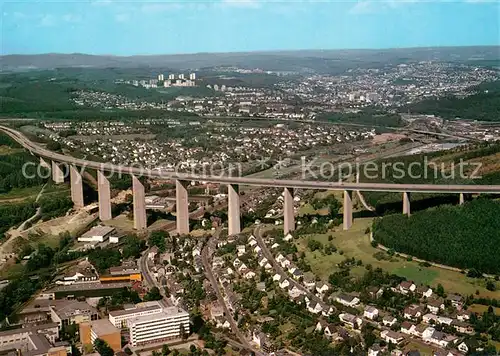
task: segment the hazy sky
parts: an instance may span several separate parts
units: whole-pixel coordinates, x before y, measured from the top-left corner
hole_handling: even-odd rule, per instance
[[[161,1],[156,2],[107,0],[79,1],[0,1],[2,7],[1,54],[22,53],[43,53],[50,52],[130,55],[135,54],[157,54],[292,49],[384,48],[401,47],[473,45],[500,45],[500,1],[465,0],[455,1],[425,1],[421,0],[403,1],[396,0],[386,1],[365,0],[361,1],[333,1],[291,0],[275,1],[253,0]]]

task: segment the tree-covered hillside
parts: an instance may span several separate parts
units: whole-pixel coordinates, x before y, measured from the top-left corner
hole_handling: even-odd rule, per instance
[[[485,121],[500,121],[500,81],[490,83],[486,83],[475,88],[475,94],[464,98],[448,97],[436,99],[429,99],[410,105],[405,109],[415,113],[431,114],[448,119],[462,118],[461,119]]]
[[[415,213],[410,217],[399,214],[386,216],[375,221],[373,227],[373,236],[376,241],[387,247],[419,258],[465,269],[473,268],[485,273],[500,274],[500,202],[486,199],[477,199],[462,206],[442,206]]]

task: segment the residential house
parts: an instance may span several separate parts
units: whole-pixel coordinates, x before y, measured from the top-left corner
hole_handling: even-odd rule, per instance
[[[342,293],[338,295],[335,300],[339,303],[342,304],[346,306],[353,307],[357,305],[360,301],[357,297],[350,295]]]
[[[421,297],[429,298],[432,296],[433,292],[431,288],[427,286],[422,285],[416,288],[416,294],[420,296]]]
[[[374,320],[378,317],[379,313],[379,310],[376,308],[372,306],[366,306],[364,310],[364,314],[363,315],[364,317],[369,319]]]
[[[457,320],[461,321],[465,321],[470,320],[471,313],[470,311],[462,310],[458,312],[456,316]]]
[[[421,317],[423,313],[423,309],[422,306],[414,304],[404,309],[404,318],[409,319],[416,319]]]
[[[428,325],[424,324],[420,324],[416,326],[413,331],[412,334],[419,338],[423,338],[423,336],[425,332],[428,327]]]
[[[241,266],[242,262],[240,259],[236,258],[233,262],[233,265],[235,268],[239,268],[237,267]]]
[[[281,264],[281,262],[286,258],[280,253],[275,259],[277,262]]]
[[[338,329],[334,324],[330,324],[323,320],[320,320],[316,325],[315,331],[319,332],[323,332],[323,334],[327,337],[331,337],[335,334],[337,333],[337,329]]]
[[[287,269],[291,264],[290,260],[289,260],[285,258],[280,262],[280,264],[283,269]]]
[[[385,350],[378,344],[373,344],[368,350],[368,356],[378,356],[382,354]]]
[[[463,303],[463,297],[457,294],[451,294],[449,295],[448,296],[448,300],[450,300],[452,305],[456,308],[460,310],[462,309]]]
[[[294,285],[290,285],[288,288],[288,295],[292,298],[296,298],[303,294],[302,290],[301,290]]]
[[[238,268],[238,272],[242,274],[245,274],[248,270],[249,272],[249,269],[243,262]]]
[[[303,278],[303,274],[301,270],[297,269],[296,269],[291,273],[293,278],[297,280],[300,280],[298,279]]]
[[[372,287],[368,289],[368,295],[369,295],[371,299],[377,299],[381,297],[383,295],[384,291],[384,287]]]
[[[384,326],[388,326],[390,327],[396,324],[397,323],[397,319],[395,317],[388,315],[382,319],[382,322]]]
[[[397,345],[401,343],[404,339],[404,338],[403,334],[389,330],[383,330],[380,335],[382,339],[388,343],[393,343],[391,344]]]
[[[288,280],[289,279],[284,278],[279,284],[279,287],[283,289],[285,289],[289,287],[290,283]]]
[[[421,338],[425,341],[429,341],[434,333],[435,331],[436,330],[432,327],[427,327],[422,333],[422,334]]]
[[[326,305],[322,304],[323,312],[322,310],[322,315],[326,317],[327,317],[334,313],[334,311],[333,307]]]
[[[360,327],[362,323],[362,319],[356,316],[349,313],[340,313],[339,316],[340,321],[349,326],[353,328]]]
[[[219,268],[224,266],[224,261],[222,257],[221,256],[217,256],[213,258],[212,264],[212,268]]]
[[[266,257],[262,257],[258,262],[258,263],[260,267],[264,267],[268,261]]]
[[[468,338],[466,339],[458,345],[457,349],[462,352],[471,354],[477,351],[480,346],[479,341],[478,343],[477,339],[472,337],[473,338]]]
[[[257,255],[261,253],[262,250],[260,246],[259,247],[258,245],[254,247],[253,250],[254,254],[258,254]]]
[[[314,314],[316,314],[320,313],[323,309],[320,303],[313,301],[312,301],[308,304],[307,309],[308,311]]]
[[[401,329],[400,330],[401,332],[406,334],[411,335],[413,334],[416,327],[414,324],[408,321],[404,321],[401,325]]]
[[[312,278],[308,277],[304,277],[303,281],[303,285],[310,291],[311,291],[315,288],[316,284],[315,280]]]
[[[443,332],[438,331],[434,331],[434,332],[429,340],[429,342],[433,343],[440,346],[441,347],[446,348],[452,342],[457,339],[457,337],[450,335],[447,334]]]
[[[430,324],[432,320],[433,323],[437,323],[437,316],[434,314],[429,313],[424,315],[423,315],[422,319],[424,323]]]
[[[158,252],[158,247],[156,246],[154,246],[150,248],[148,252],[148,259],[153,260],[154,260]],[[194,249],[193,251],[193,258],[194,256]]]
[[[434,314],[438,314],[439,311],[445,309],[445,305],[443,301],[438,299],[432,299],[427,301],[427,308],[430,312]]]
[[[277,281],[278,282],[283,278],[284,278],[281,274],[277,273],[275,275],[274,273],[273,280],[273,281]]]
[[[248,280],[251,279],[253,279],[256,275],[253,271],[249,271],[244,274],[244,278]]]
[[[461,321],[455,320],[453,320],[451,324],[451,326],[453,326],[457,332],[463,334],[467,334],[471,335],[474,334],[474,328],[469,324]]]
[[[237,253],[238,257],[240,257],[246,253],[246,246],[244,245],[238,245],[236,249],[237,249]]]
[[[271,247],[272,250],[273,248],[273,250],[279,247],[280,245],[278,243],[274,243]]]
[[[289,242],[293,240],[293,236],[289,233],[283,238],[284,241]]]
[[[329,286],[325,283],[323,282],[319,282],[317,283],[316,284],[316,289],[317,293],[322,294],[329,290]]]
[[[416,290],[416,285],[412,282],[414,281],[402,281],[398,286],[397,291],[399,291],[401,293],[406,295],[407,294]]]

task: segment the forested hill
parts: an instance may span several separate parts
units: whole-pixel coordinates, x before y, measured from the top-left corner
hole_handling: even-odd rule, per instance
[[[475,269],[485,273],[500,274],[500,201],[479,198],[462,206],[442,206],[415,213],[409,218],[404,215],[398,214],[386,216],[375,221],[373,227],[374,240],[393,250],[427,260],[464,269]]]
[[[448,97],[437,99],[428,99],[408,106],[404,109],[413,113],[418,113],[434,115],[442,117],[446,119],[453,119],[457,118],[471,120],[488,121],[493,122],[500,121],[500,81],[490,83],[486,83],[472,89],[474,94],[464,98]]]

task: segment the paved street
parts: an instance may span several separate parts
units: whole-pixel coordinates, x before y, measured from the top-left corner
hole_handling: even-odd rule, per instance
[[[215,291],[217,298],[219,302],[223,308],[226,318],[230,324],[232,332],[235,334],[240,341],[242,346],[247,350],[255,352],[256,355],[262,355],[262,353],[252,347],[248,341],[240,331],[223,297],[218,283],[212,271],[211,261],[211,255],[215,249],[217,239],[222,229],[217,229],[213,237],[209,239],[207,243],[204,247],[201,254],[205,274],[208,279],[213,287]]]
[[[256,239],[258,244],[262,249],[263,254],[269,261],[273,267],[275,272],[287,277],[290,284],[295,286],[307,295],[312,300],[318,303],[325,304],[324,302],[313,293],[306,288],[300,283],[293,278],[289,277],[287,273],[275,259],[271,252],[263,240],[262,235],[262,226],[260,225],[254,229],[254,235]],[[331,306],[335,311],[337,309],[333,306]]]

